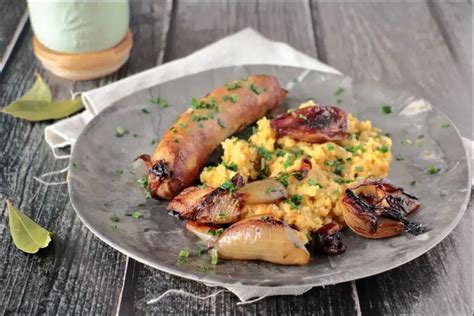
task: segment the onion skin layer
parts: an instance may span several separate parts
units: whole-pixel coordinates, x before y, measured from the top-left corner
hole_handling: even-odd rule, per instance
[[[228,259],[247,260],[260,260],[285,265],[303,265],[308,264],[310,257],[303,243],[298,237],[296,232],[285,223],[271,216],[261,216],[259,215],[242,220],[232,225],[221,234],[216,241],[214,246],[217,250],[220,258]]]

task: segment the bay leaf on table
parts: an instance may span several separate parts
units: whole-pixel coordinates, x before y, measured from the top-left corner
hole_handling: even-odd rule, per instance
[[[38,73],[35,73],[36,78],[35,82],[28,92],[27,90],[27,92],[18,100],[27,100],[44,101],[51,102],[52,100],[52,95],[51,91],[49,87]]]
[[[49,101],[27,100],[20,99],[11,103],[10,105],[3,109],[4,112],[13,116],[31,121],[40,121],[52,119],[59,119],[73,114],[80,110],[84,107],[80,97],[68,100],[58,101]]]
[[[27,253],[36,253],[41,248],[47,247],[51,240],[53,234],[39,225],[13,206],[7,199],[6,203],[8,212],[10,232],[16,247],[21,250]]]

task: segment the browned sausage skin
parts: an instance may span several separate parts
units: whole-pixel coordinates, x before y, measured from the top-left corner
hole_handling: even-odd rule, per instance
[[[200,100],[193,99],[191,107],[184,113],[179,118],[165,134],[148,162],[150,168],[148,181],[151,194],[154,198],[170,199],[176,196],[179,192],[193,183],[203,168],[209,156],[222,141],[265,115],[268,111],[272,110],[280,104],[288,93],[281,88],[276,78],[272,76],[262,75],[255,75],[242,80],[234,81],[214,90]],[[146,160],[146,156],[141,158]]]

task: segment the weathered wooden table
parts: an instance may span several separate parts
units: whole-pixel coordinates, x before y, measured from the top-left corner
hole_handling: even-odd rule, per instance
[[[85,228],[71,207],[66,187],[44,187],[33,181],[32,176],[66,167],[66,161],[54,159],[43,138],[43,130],[48,123],[29,123],[1,114],[0,119],[0,199],[9,198],[27,214],[55,233],[54,244],[37,255],[27,255],[15,248],[10,237],[6,209],[0,208],[0,314],[113,314],[171,313],[188,314],[202,313],[229,314],[381,314],[407,313],[438,314],[471,314],[472,254],[471,208],[467,211],[457,228],[440,244],[423,256],[397,269],[362,280],[314,289],[299,297],[270,297],[249,306],[236,306],[237,299],[231,293],[223,293],[214,298],[202,301],[180,296],[171,296],[150,307],[145,302],[171,288],[180,288],[202,295],[214,293],[214,289],[152,269],[130,259],[106,245]],[[5,105],[22,95],[32,85],[34,71],[39,71],[52,87],[54,95],[67,98],[69,90],[83,91],[100,86],[168,61],[182,57],[224,36],[250,26],[272,39],[286,42],[309,55],[318,58],[353,77],[375,81],[408,91],[431,100],[456,122],[464,136],[472,137],[471,77],[472,73],[472,6],[467,2],[450,3],[420,2],[415,4],[391,3],[320,3],[312,1],[259,2],[249,1],[217,1],[205,2],[144,0],[131,3],[131,27],[135,40],[130,59],[116,74],[100,80],[81,82],[65,81],[45,72],[32,53],[32,32],[28,24],[20,36],[7,66],[0,78],[0,104]]]

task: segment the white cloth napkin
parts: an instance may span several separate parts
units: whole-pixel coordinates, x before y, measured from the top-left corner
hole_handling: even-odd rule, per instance
[[[269,40],[250,28],[247,28],[235,34],[220,40],[186,57],[156,67],[108,85],[83,93],[82,97],[86,110],[78,115],[62,120],[46,128],[45,133],[46,142],[52,147],[55,157],[62,158],[54,152],[56,148],[72,145],[84,127],[96,114],[116,101],[139,90],[148,88],[155,85],[184,76],[210,69],[236,65],[269,64],[295,66],[332,73],[341,74],[337,70],[296,50],[284,43]],[[299,295],[311,289],[311,287],[256,287],[234,286],[226,288],[237,295],[242,302],[252,302],[248,299],[255,298],[260,299],[267,296],[284,295]],[[471,145],[471,140],[466,140],[466,144]],[[472,154],[472,147],[467,150]]]

